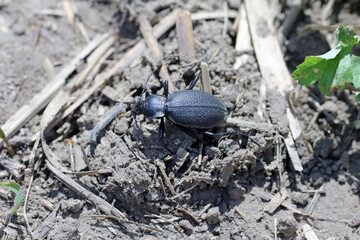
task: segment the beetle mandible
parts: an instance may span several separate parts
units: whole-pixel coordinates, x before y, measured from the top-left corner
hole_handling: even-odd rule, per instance
[[[200,74],[199,72],[189,85],[188,89],[175,92],[169,96],[168,91],[168,81],[166,80],[164,84],[164,90],[163,95],[154,94],[147,90],[145,94],[145,100],[142,100],[142,95],[144,94],[149,77],[145,84],[142,92],[132,109],[132,114],[136,119],[136,115],[143,114],[147,119],[160,118],[159,137],[164,148],[168,150],[164,142],[164,128],[165,130],[164,118],[168,119],[172,122],[183,127],[201,129],[209,129],[220,125],[225,122],[228,114],[226,106],[218,97],[206,92],[197,90],[192,90],[199,78]],[[205,134],[214,136],[219,135],[235,135],[233,134],[244,135],[259,146],[262,147],[258,142],[247,135],[238,131],[234,132],[216,133],[206,132]]]

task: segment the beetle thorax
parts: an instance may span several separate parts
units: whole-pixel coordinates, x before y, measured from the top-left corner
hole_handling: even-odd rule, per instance
[[[166,97],[161,95],[153,94],[151,95],[149,95],[145,100],[145,102],[143,112],[144,116],[148,118],[160,118],[165,116],[165,107]]]

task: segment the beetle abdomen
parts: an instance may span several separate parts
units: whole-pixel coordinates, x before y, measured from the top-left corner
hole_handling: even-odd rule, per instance
[[[218,98],[211,94],[202,91],[194,90],[183,90],[174,93],[168,97],[166,104],[166,117],[170,119],[173,122],[182,126],[192,128],[199,128],[204,129],[213,127],[219,125],[225,121],[227,116],[227,111],[226,107],[222,101]]]

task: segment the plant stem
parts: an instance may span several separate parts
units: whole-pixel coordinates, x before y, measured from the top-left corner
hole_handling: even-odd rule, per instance
[[[8,150],[13,157],[15,154],[15,153],[12,147],[8,141],[6,137],[3,139],[6,145]]]

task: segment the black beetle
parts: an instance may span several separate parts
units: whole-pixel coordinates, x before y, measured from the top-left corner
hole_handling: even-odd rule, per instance
[[[163,95],[153,94],[148,90],[144,101],[141,98],[146,89],[146,85],[149,79],[145,83],[143,90],[138,100],[134,105],[132,109],[132,114],[135,119],[137,114],[142,114],[147,118],[160,118],[159,135],[162,145],[168,150],[163,140],[165,124],[164,123],[164,117],[176,124],[186,128],[207,129],[217,126],[225,122],[228,114],[225,104],[220,99],[213,95],[203,91],[193,90],[194,86],[198,80],[200,73],[199,73],[190,84],[188,89],[176,92],[168,96],[168,81],[165,81]],[[205,134],[214,136],[221,135],[232,135],[237,134],[246,136],[261,147],[259,143],[244,133],[238,131],[234,132],[216,133],[206,132]]]

